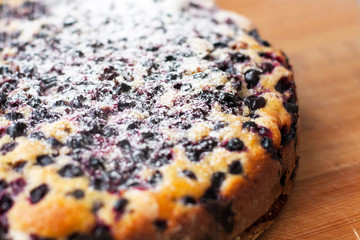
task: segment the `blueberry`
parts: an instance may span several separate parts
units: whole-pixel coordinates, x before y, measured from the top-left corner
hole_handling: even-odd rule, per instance
[[[152,185],[155,185],[160,182],[161,182],[162,178],[162,174],[161,172],[157,170],[158,171],[155,171],[150,180],[149,179],[149,183]]]
[[[299,106],[293,103],[284,102],[284,104],[283,104],[285,108],[289,113],[294,114],[298,114],[299,107],[297,107]]]
[[[7,194],[5,194],[1,196],[0,201],[0,214],[3,214],[7,212],[13,205],[13,201],[11,197]]]
[[[38,109],[37,109],[32,112],[31,119],[35,120],[36,121],[41,121],[46,119],[47,117],[48,119],[49,114],[46,108],[42,107]]]
[[[169,55],[165,57],[165,61],[167,62],[171,61],[175,61],[176,59],[176,57],[172,55]]]
[[[184,205],[192,205],[196,204],[196,201],[193,197],[189,196],[184,196],[181,200]]]
[[[19,144],[15,142],[10,142],[8,143],[3,144],[1,148],[0,147],[0,152],[3,156],[4,155],[9,152],[10,152],[15,149],[15,147]]]
[[[261,144],[264,149],[269,152],[272,152],[273,150],[273,143],[272,139],[268,138],[269,137],[265,137],[261,139]]]
[[[48,143],[54,148],[59,148],[64,146],[64,144],[59,141],[55,138],[53,137],[51,137],[47,139],[47,143]]]
[[[262,63],[260,69],[261,67],[262,73],[271,73],[275,67],[273,64],[267,62],[263,62],[265,63]]]
[[[243,54],[237,52],[237,53],[230,54],[230,57],[231,61],[238,63],[242,63],[249,60],[249,57]]]
[[[211,150],[216,147],[218,143],[217,142],[216,140],[209,138],[208,139],[204,139],[197,143],[190,143],[185,145],[185,148],[187,156],[190,160],[196,162],[200,161],[201,157],[201,155],[205,152],[213,151]]]
[[[250,96],[246,98],[244,102],[246,106],[248,106],[251,111],[254,111],[258,109],[262,108],[266,106],[266,102],[265,98],[262,97]]]
[[[255,122],[251,121],[246,121],[248,122],[244,122],[242,126],[244,129],[249,129],[250,132],[254,132],[257,131],[258,126]]]
[[[92,137],[87,134],[88,133],[82,132],[84,133],[80,133],[74,136],[67,141],[66,145],[71,148],[76,149],[88,148],[91,144],[92,146],[93,141]]]
[[[129,92],[132,88],[131,86],[125,83],[120,83],[120,86],[116,89],[116,93],[119,94],[124,93],[122,92],[126,93],[124,92]]]
[[[68,165],[63,166],[58,172],[59,175],[65,178],[73,178],[83,176],[84,173],[83,172],[79,167],[71,164],[66,164]]]
[[[226,175],[222,172],[215,172],[212,176],[211,181],[211,185],[206,191],[202,197],[201,196],[200,202],[205,203],[209,201],[210,200],[216,200],[218,197],[219,190],[222,184],[226,177]]]
[[[197,178],[194,172],[193,172],[189,170],[186,170],[186,169],[182,171],[183,175],[193,180],[197,180]]]
[[[119,213],[125,212],[124,211],[129,202],[127,199],[123,198],[120,199],[116,202],[114,206],[114,210]]]
[[[29,138],[33,138],[39,140],[45,139],[45,136],[43,132],[34,132],[30,134],[29,137]]]
[[[16,123],[10,126],[6,129],[6,133],[8,134],[14,139],[18,137],[26,135],[27,124],[20,122],[16,122]]]
[[[170,73],[166,75],[166,80],[169,81],[173,81],[178,79],[179,75],[176,73]]]
[[[219,102],[229,107],[234,107],[238,106],[237,100],[235,96],[233,94],[225,92],[224,92],[219,95]]]
[[[110,126],[106,126],[105,128],[104,126],[103,132],[102,130],[104,136],[107,137],[117,136],[118,134],[118,132],[114,127]]]
[[[141,122],[136,121],[128,125],[127,129],[130,130],[138,129],[140,126]]]
[[[213,130],[216,131],[217,131],[224,128],[230,124],[226,122],[218,122],[218,123],[214,125]]]
[[[36,159],[38,165],[43,166],[43,167],[51,164],[54,163],[53,157],[52,159],[50,156],[46,155],[40,155],[42,156],[38,156]]]
[[[49,189],[47,184],[43,184],[37,187],[32,190],[31,189],[30,196],[30,201],[32,204],[36,204],[37,203],[45,197],[45,196],[49,191]]]
[[[292,88],[294,84],[291,82],[290,81],[288,77],[282,77],[277,83],[275,87],[275,91],[276,90],[281,93],[283,93],[288,90]]]
[[[85,194],[83,190],[77,189],[75,190],[74,191],[70,193],[70,195],[77,199],[81,199],[85,197]]]
[[[230,151],[241,151],[245,150],[245,146],[243,142],[238,138],[234,138],[230,139],[225,145],[225,148]]]
[[[14,180],[9,184],[11,188],[14,195],[16,195],[23,191],[23,190],[26,185],[26,183],[24,179],[23,178],[19,178]]]
[[[159,220],[155,220],[153,223],[156,228],[161,231],[163,231],[167,229],[168,225],[167,226],[167,222],[166,220],[158,219]]]
[[[96,178],[92,178],[90,185],[95,189],[100,191],[105,190],[107,190],[109,187],[109,185],[107,181],[102,177],[94,177]]]
[[[5,115],[6,119],[13,121],[15,121],[19,119],[22,119],[24,117],[23,114],[15,112],[10,112],[12,113],[8,113]]]
[[[255,87],[258,83],[260,79],[260,76],[261,72],[258,72],[260,71],[253,69],[249,69],[251,70],[246,71],[244,75],[245,76],[245,80],[247,83],[247,85],[248,89]]]
[[[228,172],[231,174],[241,174],[243,170],[241,162],[238,159],[237,161],[233,161],[229,166],[228,168]]]
[[[103,159],[98,158],[94,156],[91,156],[88,162],[87,161],[87,166],[92,169],[98,169],[105,170],[104,161]]]
[[[41,101],[40,99],[36,98],[31,98],[28,102],[29,105],[34,108],[38,108],[42,102]]]
[[[7,182],[3,179],[0,179],[0,192],[7,188],[8,186]]]
[[[121,140],[117,145],[125,151],[128,152],[130,152],[132,147],[131,148],[131,144],[130,144],[129,140],[125,139],[126,140]]]
[[[132,108],[136,106],[136,103],[134,101],[128,100],[120,100],[117,105],[118,105],[118,110],[120,111],[124,111],[125,109]]]
[[[215,42],[213,45],[215,49],[218,48],[227,48],[228,46],[228,44],[224,42]]]
[[[22,171],[24,167],[27,163],[26,161],[20,161],[16,162],[13,166],[13,170],[16,172],[20,172]]]

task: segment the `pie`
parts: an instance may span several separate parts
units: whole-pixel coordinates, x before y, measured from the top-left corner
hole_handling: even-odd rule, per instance
[[[245,17],[220,9],[210,0],[47,0],[43,1],[0,1],[0,239],[9,240],[193,240],[254,239],[270,225],[279,213],[291,189],[297,164],[297,130],[298,108],[292,69],[285,54],[261,38],[257,31]]]

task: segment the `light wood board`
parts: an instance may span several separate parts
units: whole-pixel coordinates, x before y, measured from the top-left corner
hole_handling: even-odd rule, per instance
[[[301,131],[300,152],[301,157],[300,166],[292,195],[275,224],[262,236],[261,240],[293,239],[360,240],[360,1],[351,0],[217,0],[221,6],[248,16],[259,30],[264,39],[268,40],[276,46],[282,49],[287,53],[294,68],[300,102]]]

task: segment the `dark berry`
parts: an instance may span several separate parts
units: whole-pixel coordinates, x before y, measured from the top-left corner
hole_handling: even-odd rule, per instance
[[[245,150],[245,146],[243,142],[238,138],[234,138],[230,139],[225,145],[225,148],[230,151],[241,151]]]
[[[228,168],[228,172],[231,174],[241,174],[243,169],[242,166],[241,162],[238,159],[237,161],[233,161],[229,166]]]
[[[129,141],[129,140],[126,139],[121,141],[118,143],[118,146],[124,150],[124,151],[129,152],[131,151],[131,145]]]
[[[197,178],[194,172],[193,172],[189,170],[186,170],[186,169],[182,171],[183,175],[193,180],[197,180]]]
[[[91,156],[89,160],[86,165],[90,168],[93,169],[97,170],[98,168],[98,170],[102,169],[100,170],[105,170],[104,161],[103,159],[98,158],[94,156]]]
[[[292,88],[293,87],[293,83],[291,82],[290,81],[288,77],[282,77],[278,82],[275,87],[275,91],[276,90],[281,93],[283,93],[288,90]]]
[[[39,140],[45,139],[45,137],[44,133],[40,132],[34,132],[30,134],[29,137],[29,138],[33,138]]]
[[[255,122],[249,121],[245,122],[244,122],[242,126],[245,130],[245,127],[247,130],[248,128],[250,132],[254,132],[257,131],[258,126]]]
[[[23,190],[26,185],[26,183],[24,179],[23,178],[19,178],[9,183],[10,186],[12,190],[14,195],[16,195],[23,191]]]
[[[103,190],[107,190],[109,187],[109,185],[107,181],[102,177],[96,177],[92,179],[90,183],[91,186],[95,188],[94,189],[101,191]]]
[[[19,143],[14,142],[11,142],[3,144],[1,148],[0,147],[0,152],[3,156],[4,155],[9,152],[13,151],[18,144]]]
[[[58,172],[59,175],[66,178],[73,178],[82,176],[84,174],[82,170],[77,166],[70,164],[66,164],[68,165],[63,166]]]
[[[42,156],[38,156],[36,159],[38,165],[43,166],[43,167],[51,164],[55,162],[54,161],[53,158],[47,155],[40,155]]]
[[[272,152],[273,150],[273,143],[272,139],[268,138],[269,137],[264,137],[263,139],[262,137],[261,143],[262,147],[269,152]]]
[[[143,149],[136,149],[138,150],[134,151],[133,156],[133,160],[136,162],[142,162],[146,161],[149,157],[149,149],[145,148]]]
[[[30,196],[30,202],[34,204],[37,203],[44,198],[47,193],[48,193],[49,189],[47,184],[43,184],[37,187],[32,190],[31,189]]]
[[[299,109],[298,105],[297,105],[293,103],[284,102],[284,106],[287,111],[292,114],[297,114]]]
[[[85,197],[85,194],[83,190],[77,189],[75,190],[74,191],[70,193],[70,195],[77,199],[81,199]]]
[[[238,63],[242,63],[249,60],[249,57],[240,53],[234,53],[230,55],[231,62],[232,61]]]
[[[7,182],[3,179],[0,179],[0,192],[8,187],[8,186]]]
[[[258,109],[262,108],[266,106],[266,102],[265,98],[262,97],[250,96],[246,98],[244,102],[246,106],[248,106],[251,111],[254,111]]]
[[[187,156],[190,160],[196,162],[200,161],[201,157],[201,155],[205,152],[213,151],[211,150],[216,147],[218,143],[217,142],[216,140],[209,138],[211,139],[204,139],[197,143],[192,143],[186,144],[186,148],[185,146]]]
[[[200,201],[203,203],[205,203],[210,200],[216,200],[218,197],[218,193],[223,181],[224,181],[226,177],[225,173],[221,172],[216,172],[212,175],[211,182],[211,186],[209,187],[201,198]]]
[[[131,90],[131,86],[125,83],[120,83],[120,85],[116,90],[117,94],[120,94],[124,92],[129,92]]]
[[[54,148],[59,148],[64,146],[64,144],[59,141],[55,138],[53,137],[51,137],[47,139],[47,142]]]
[[[186,196],[182,198],[181,201],[182,201],[184,205],[192,205],[196,204],[196,200],[192,197],[190,196]]]
[[[118,103],[118,110],[120,111],[124,111],[125,109],[132,108],[136,106],[136,103],[134,101],[126,100],[120,100]]]
[[[13,170],[17,172],[21,172],[24,167],[27,163],[26,161],[19,161],[15,163],[13,167]]]
[[[226,105],[226,106],[231,107],[236,107],[238,105],[236,97],[232,94],[225,92],[226,93],[221,93],[219,96],[219,102]]]
[[[162,178],[162,174],[161,172],[157,170],[158,171],[154,171],[156,172],[154,173],[149,181],[149,182],[151,185],[155,185],[160,182],[161,182]]]
[[[114,206],[114,210],[117,212],[124,212],[125,209],[129,202],[127,199],[123,198],[121,199],[120,199],[116,202]]]
[[[40,106],[41,102],[41,100],[37,98],[31,98],[28,102],[29,105],[34,108],[38,108]]]
[[[15,121],[19,119],[22,119],[24,117],[23,114],[15,112],[11,112],[9,113],[8,113],[5,115],[6,119],[13,121]]]
[[[49,114],[46,108],[42,107],[38,109],[36,109],[34,110],[31,115],[31,119],[32,119],[36,121],[41,121],[46,119],[47,117],[48,119]]]
[[[175,61],[176,59],[176,57],[172,55],[169,55],[165,57],[165,61],[167,62],[171,61]]]
[[[275,66],[272,64],[267,62],[263,62],[265,63],[262,63],[260,69],[261,67],[262,73],[271,73],[273,70]]]
[[[230,124],[226,122],[220,122],[216,124],[215,124],[213,128],[214,131],[217,131],[224,128]]]
[[[245,81],[247,82],[247,86],[249,89],[255,87],[258,83],[260,79],[260,76],[261,72],[258,72],[260,71],[253,69],[249,69],[251,70],[246,71],[244,77],[245,75]]]
[[[9,195],[7,194],[5,194],[1,196],[0,201],[0,214],[3,214],[7,212],[13,205],[13,201]]]
[[[228,44],[224,42],[216,42],[213,44],[214,48],[227,48],[228,46]]]
[[[6,129],[6,133],[8,134],[14,139],[18,137],[26,135],[27,124],[20,122],[16,122],[16,123],[10,126]]]
[[[158,219],[159,220],[155,220],[153,223],[155,227],[161,231],[163,231],[167,229],[167,222],[166,220]]]
[[[86,133],[84,132],[82,133],[80,133],[74,136],[67,141],[66,145],[71,148],[75,149],[80,148],[88,148],[91,144],[92,146],[93,141],[92,137]]]
[[[127,129],[130,130],[138,129],[140,126],[141,122],[136,122],[138,121],[134,122],[128,125]]]

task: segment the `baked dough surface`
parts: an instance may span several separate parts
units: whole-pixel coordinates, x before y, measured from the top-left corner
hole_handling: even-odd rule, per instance
[[[13,240],[74,240],[91,239],[100,240],[235,239],[254,239],[274,220],[291,189],[296,165],[298,107],[292,70],[286,56],[261,38],[248,20],[240,15],[219,9],[212,1],[168,0],[117,1],[105,0],[48,0],[39,2],[0,3],[0,239]]]

